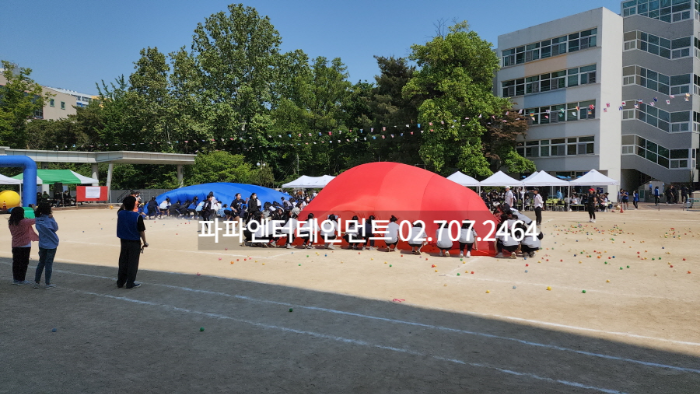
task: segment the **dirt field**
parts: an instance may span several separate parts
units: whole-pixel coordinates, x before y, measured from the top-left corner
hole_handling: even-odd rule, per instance
[[[11,285],[11,246],[5,215],[0,222],[0,393],[149,393],[366,392],[397,393],[478,392],[575,393],[582,392],[700,393],[700,263],[700,213],[677,209],[599,213],[597,224],[588,223],[586,213],[544,212],[544,249],[534,259],[446,258],[374,251],[261,249],[197,251],[197,223],[172,220],[147,221],[147,236],[151,245],[142,256],[138,279],[144,286],[131,290],[115,288],[119,244],[115,234],[116,210],[57,211],[60,240],[52,282],[59,286],[50,290]],[[39,249],[35,242],[27,278],[32,280]]]

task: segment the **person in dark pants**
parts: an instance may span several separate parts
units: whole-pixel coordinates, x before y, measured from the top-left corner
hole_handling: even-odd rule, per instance
[[[35,219],[25,219],[24,210],[22,207],[14,207],[11,211],[8,223],[10,232],[12,237],[12,263],[13,285],[32,284],[33,282],[26,280],[26,274],[29,262],[32,241],[39,241],[39,237],[31,226],[35,224]]]
[[[539,189],[535,189],[533,190],[534,196],[534,200],[533,204],[536,217],[536,226],[540,226],[542,222],[542,210],[544,206],[544,203],[542,197],[539,193]]]
[[[146,242],[145,229],[145,225],[143,221],[143,217],[132,210],[136,203],[136,198],[132,196],[128,196],[123,201],[124,209],[118,212],[117,231],[117,235],[121,242],[121,247],[117,283],[118,288],[126,287],[128,289],[139,287],[140,283],[135,282],[142,245],[141,240],[143,241],[143,247],[147,247],[150,245]]]
[[[589,192],[587,202],[586,204],[587,210],[589,214],[589,222],[595,223],[596,217],[595,212],[598,200],[593,189],[590,189]]]
[[[656,186],[654,190],[655,205],[659,206],[658,205],[660,201],[660,192],[658,186]]]

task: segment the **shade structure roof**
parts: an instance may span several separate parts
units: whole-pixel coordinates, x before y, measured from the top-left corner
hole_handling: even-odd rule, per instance
[[[230,204],[235,198],[236,193],[241,193],[241,196],[244,201],[251,196],[252,193],[256,193],[259,200],[263,203],[276,201],[281,203],[281,197],[289,198],[289,195],[277,191],[273,189],[255,185],[234,183],[219,182],[194,185],[172,190],[155,197],[158,204],[162,203],[166,198],[170,198],[171,204],[179,201],[184,204],[187,201],[192,201],[195,196],[198,197],[199,201],[204,201],[209,192],[213,192],[216,199],[224,204]]]
[[[21,184],[23,183],[22,180],[20,180],[8,177],[0,174],[0,184],[5,185]]]
[[[521,182],[525,182],[534,177],[540,172],[536,171],[534,172],[525,178],[521,180]]]
[[[559,179],[549,174],[544,171],[541,171],[529,177],[524,180],[523,181],[524,186],[569,186],[569,182]]]
[[[459,171],[458,171],[453,174],[447,177],[447,179],[452,181],[460,185],[465,186],[479,186],[481,182]]]
[[[326,175],[319,177],[312,177],[303,175],[297,179],[291,182],[282,185],[282,188],[307,189],[305,188],[323,188],[335,178],[334,176]]]
[[[37,184],[52,184],[56,183],[71,184],[93,184],[100,183],[98,179],[83,176],[71,170],[59,170],[39,169],[37,172]],[[23,180],[23,173],[13,177],[15,179]]]
[[[604,175],[594,169],[592,169],[587,173],[579,178],[569,182],[570,186],[594,186],[615,185],[619,185],[619,181],[615,180]]]
[[[501,171],[499,171],[494,174],[488,178],[480,182],[480,186],[484,187],[485,186],[522,186],[523,182],[522,181],[518,181],[507,175]]]

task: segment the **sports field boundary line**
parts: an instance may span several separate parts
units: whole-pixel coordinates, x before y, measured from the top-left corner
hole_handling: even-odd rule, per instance
[[[464,330],[447,327],[407,321],[338,310],[327,308],[294,304],[257,298],[241,295],[206,290],[202,290],[179,286],[163,284],[141,282],[146,284],[197,293],[213,295],[239,299],[255,302],[272,304],[301,309],[305,309],[381,321],[444,331],[479,336],[494,339],[511,341],[530,346],[538,347],[612,360],[633,363],[651,367],[670,369],[678,371],[695,373],[700,374],[700,370],[696,369],[644,361],[568,348],[560,346],[528,341],[520,339],[473,331]],[[600,331],[572,326],[559,325],[555,323],[551,323],[522,319],[530,323],[557,326],[586,331],[595,331],[601,333],[626,336],[632,336],[636,338],[669,342],[677,344],[700,346],[700,343],[676,341],[672,340],[652,337],[640,336],[633,334]],[[66,273],[81,276],[112,280],[116,278],[89,274],[85,274],[62,270],[53,270],[57,272]],[[451,311],[446,309],[434,308],[438,310],[483,317],[493,317],[508,318],[503,316],[478,314],[480,313]],[[405,304],[411,306],[422,307],[418,305]],[[245,281],[249,283],[259,283],[257,282]],[[214,277],[220,279],[231,279],[225,278]],[[521,318],[510,318],[516,320]],[[1,263],[7,265],[9,263]]]
[[[546,377],[530,373],[520,372],[480,363],[474,363],[452,358],[447,358],[402,348],[380,345],[360,340],[325,334],[316,332],[257,322],[245,319],[236,318],[226,315],[215,313],[198,311],[169,305],[123,297],[97,293],[62,287],[61,289],[76,293],[133,303],[142,305],[165,308],[173,311],[199,315],[224,320],[228,320],[247,324],[258,327],[314,337],[348,344],[380,349],[422,357],[429,357],[441,361],[481,368],[489,369],[510,375],[519,376],[552,383],[556,383],[572,387],[594,390],[608,394],[624,394],[621,391],[588,385],[576,382]]]

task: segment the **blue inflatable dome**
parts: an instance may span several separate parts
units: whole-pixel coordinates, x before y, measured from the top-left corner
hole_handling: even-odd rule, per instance
[[[281,197],[290,198],[288,194],[282,193],[269,188],[249,184],[227,183],[211,183],[195,185],[176,189],[159,195],[156,200],[159,204],[169,197],[172,204],[179,200],[182,204],[186,201],[192,201],[195,196],[199,197],[199,201],[203,201],[210,192],[213,192],[216,199],[224,204],[230,204],[234,199],[236,193],[240,193],[243,200],[249,198],[252,193],[256,193],[259,200],[263,203],[276,201],[281,203]]]

